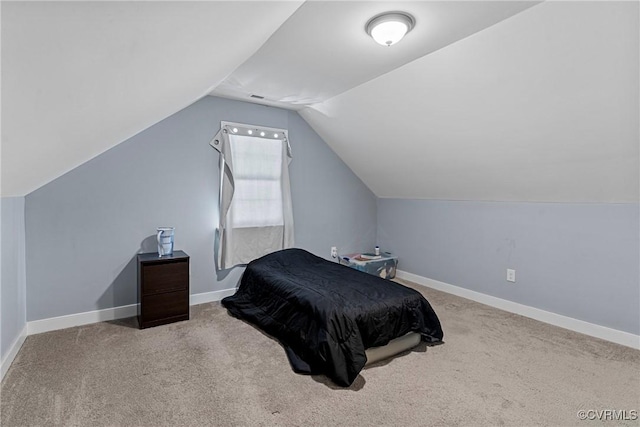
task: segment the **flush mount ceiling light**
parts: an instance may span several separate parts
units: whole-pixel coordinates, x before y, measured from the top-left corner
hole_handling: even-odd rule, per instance
[[[390,46],[401,40],[415,25],[415,21],[412,16],[404,12],[388,12],[377,15],[368,21],[365,28],[367,33],[378,43],[384,46]]]

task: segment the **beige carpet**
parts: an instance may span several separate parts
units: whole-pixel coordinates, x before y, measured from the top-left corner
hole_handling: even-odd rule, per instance
[[[402,425],[406,426],[561,425],[603,425],[599,422],[579,421],[578,410],[640,410],[640,352],[527,319],[450,295],[416,286],[428,298],[442,321],[446,344],[434,347],[423,347],[365,369],[350,389],[335,388],[324,376],[313,377],[294,374],[280,345],[251,326],[228,315],[218,302],[193,307],[190,321],[143,330],[136,329],[134,319],[77,327],[28,337],[3,382],[0,396],[2,426],[68,425],[85,426],[114,425],[177,426],[345,426]],[[638,421],[606,421],[605,425],[640,425]]]

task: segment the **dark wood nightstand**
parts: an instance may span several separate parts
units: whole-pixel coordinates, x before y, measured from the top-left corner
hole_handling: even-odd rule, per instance
[[[138,254],[137,258],[138,266],[138,318],[140,329],[189,319],[189,257],[184,251],[174,251],[172,256],[159,257],[157,253],[150,253]]]

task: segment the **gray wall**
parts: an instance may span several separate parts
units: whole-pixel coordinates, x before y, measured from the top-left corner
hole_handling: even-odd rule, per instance
[[[1,212],[0,216],[1,228],[1,254],[0,321],[1,325],[0,354],[3,361],[12,344],[26,325],[26,290],[25,267],[25,197],[7,197],[1,199]]]
[[[133,258],[138,251],[155,252],[155,227],[176,226],[175,247],[186,251],[191,257],[191,294],[232,288],[237,284],[242,268],[216,273],[214,266],[213,240],[218,218],[217,206],[219,181],[218,154],[208,144],[223,120],[289,129],[293,158],[290,168],[296,239],[296,245],[328,258],[330,246],[335,245],[343,252],[369,248],[375,244],[376,222],[376,198],[296,112],[213,97],[206,97],[26,196],[27,319],[34,320],[136,303],[136,266]]]
[[[484,202],[391,199],[378,199],[378,240],[382,248],[399,254],[399,269],[422,276],[519,303],[634,334],[640,334],[639,220],[640,214],[638,204],[584,204]],[[506,268],[516,269],[516,284],[506,281]]]

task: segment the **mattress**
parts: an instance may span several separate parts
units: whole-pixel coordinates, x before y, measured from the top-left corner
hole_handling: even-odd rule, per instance
[[[294,371],[307,374],[325,374],[338,385],[349,386],[367,362],[366,349],[385,346],[391,341],[412,332],[418,333],[422,341],[433,343],[441,342],[443,333],[438,317],[426,299],[418,292],[400,284],[367,274],[323,259],[301,249],[288,249],[267,255],[248,264],[236,294],[222,300],[222,304],[235,316],[251,322],[280,341],[284,348]]]
[[[410,332],[405,335],[391,340],[388,344],[383,346],[370,348],[365,351],[367,359],[366,366],[388,358],[410,349],[416,346],[421,342],[421,338],[420,334],[414,332]]]

